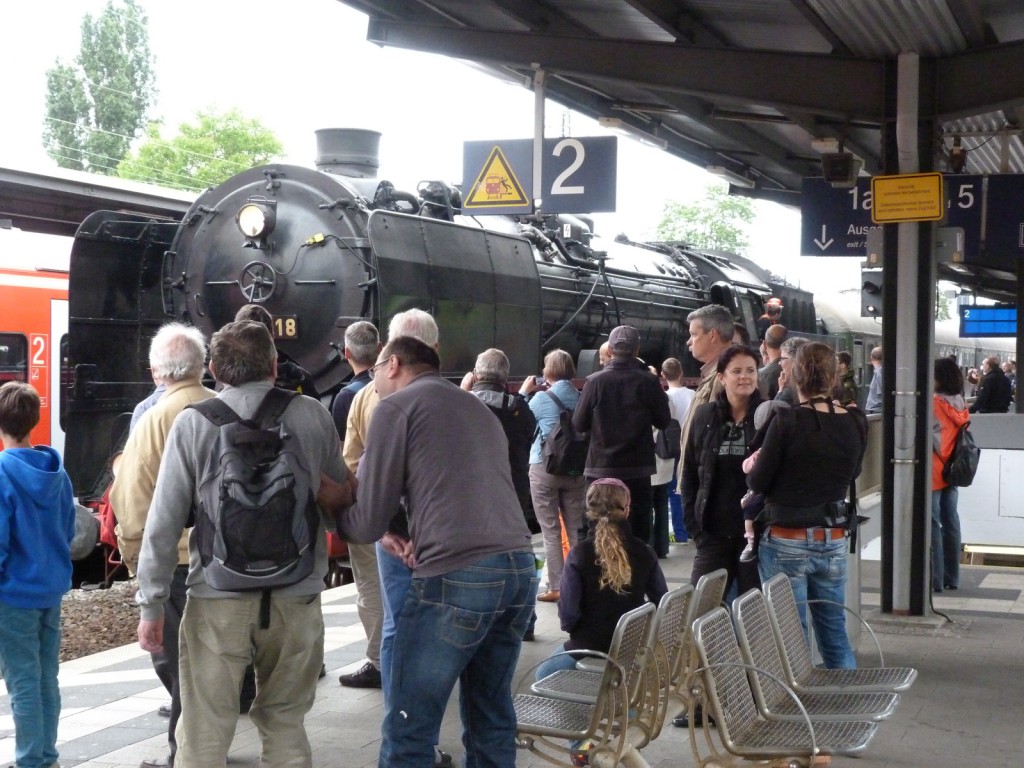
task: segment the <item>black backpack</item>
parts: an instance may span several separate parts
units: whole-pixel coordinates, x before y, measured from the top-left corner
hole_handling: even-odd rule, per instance
[[[657,457],[665,460],[681,458],[681,436],[682,432],[680,422],[675,419],[670,419],[669,424],[663,429],[659,430],[655,440],[655,453]]]
[[[198,486],[199,503],[195,515],[194,531],[206,582],[214,589],[225,591],[269,590],[294,584],[313,573],[319,520],[310,478],[299,438],[278,421],[296,393],[274,388],[269,391],[251,419],[243,419],[218,397],[190,405],[218,428],[218,433],[200,476]]]
[[[581,476],[585,468],[589,445],[589,433],[578,433],[572,425],[572,413],[552,391],[547,390],[543,393],[548,395],[560,409],[559,422],[544,439],[542,446],[542,458],[545,471],[549,474],[563,476]]]
[[[967,421],[959,430],[953,445],[953,449],[948,459],[943,466],[942,475],[943,480],[951,486],[962,487],[967,487],[971,485],[977,471],[981,450],[975,443],[973,436],[968,429],[971,422]]]

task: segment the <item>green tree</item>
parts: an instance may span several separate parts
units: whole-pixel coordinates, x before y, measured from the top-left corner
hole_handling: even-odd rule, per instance
[[[220,183],[234,174],[269,162],[281,154],[283,147],[274,134],[257,120],[248,118],[235,110],[222,114],[210,110],[198,112],[194,123],[187,122],[180,125],[176,136],[166,140],[161,137],[159,124],[149,125],[146,140],[117,167],[117,176],[177,188],[197,191]]]
[[[80,52],[72,65],[59,60],[47,73],[46,118],[43,133],[43,142],[48,154],[62,167],[111,175],[147,122],[149,110],[155,98],[153,58],[150,54],[146,15],[133,0],[110,0],[97,19],[86,13],[82,23]]]
[[[936,287],[935,319],[939,321],[952,319],[953,315],[951,306],[952,302],[945,292]]]
[[[746,225],[752,222],[755,216],[752,202],[747,198],[728,195],[727,190],[719,186],[707,187],[705,199],[691,205],[686,205],[677,201],[669,201],[665,203],[662,216],[657,228],[657,235],[660,240],[685,242],[690,245],[701,248],[742,253],[748,245]]]

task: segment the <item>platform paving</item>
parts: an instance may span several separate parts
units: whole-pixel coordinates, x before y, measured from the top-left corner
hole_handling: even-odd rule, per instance
[[[1024,570],[964,566],[960,591],[935,596],[935,607],[953,621],[915,622],[876,616],[879,599],[877,562],[863,562],[861,606],[879,634],[887,664],[917,667],[920,674],[914,687],[904,695],[895,717],[882,725],[875,740],[861,758],[834,758],[833,765],[879,768],[905,766],[1003,768],[1024,763]],[[167,722],[155,712],[168,698],[153,673],[148,657],[134,644],[62,664],[60,674],[63,702],[59,746],[63,768],[136,768],[143,759],[165,756]],[[354,588],[350,585],[324,592],[327,676],[318,684],[316,702],[307,720],[315,768],[359,768],[377,765],[382,699],[379,691],[341,688],[337,675],[358,668],[365,654],[365,640],[356,612]],[[652,768],[695,765],[685,731],[667,726],[660,737],[642,751]],[[523,671],[547,656],[562,640],[555,604],[538,604],[537,641],[524,644],[520,667]],[[258,736],[249,718],[240,717],[230,763],[240,765],[258,765]],[[670,586],[687,583],[693,558],[693,544],[673,545],[669,557],[662,561]],[[6,691],[0,684],[0,766],[13,762],[13,725]],[[462,764],[457,702],[453,696],[442,729],[442,746]],[[874,664],[877,658],[869,637],[863,635],[858,653],[862,664]],[[528,752],[518,753],[517,768],[548,765]]]

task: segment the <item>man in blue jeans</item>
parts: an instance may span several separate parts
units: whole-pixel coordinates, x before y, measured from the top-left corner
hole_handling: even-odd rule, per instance
[[[377,565],[380,581],[380,593],[383,616],[380,629],[378,687],[382,688],[386,708],[388,699],[388,673],[391,663],[395,630],[395,616],[400,611],[412,581],[412,569],[404,561],[413,557],[404,512],[397,513],[392,520],[392,528],[375,544]],[[344,461],[355,472],[365,450],[365,441],[371,417],[379,401],[376,388],[372,386],[364,386],[357,392],[347,412],[343,454]],[[439,352],[438,329],[433,317],[423,310],[413,308],[397,314],[389,322],[388,337],[413,336]],[[453,764],[451,755],[436,747],[434,768],[447,768]],[[369,365],[364,373],[368,382],[371,378]],[[380,349],[373,354],[371,362],[376,362]]]
[[[405,563],[413,568],[413,580],[397,614],[387,687],[379,766],[432,767],[434,750],[447,702],[458,681],[467,764],[482,768],[514,765],[516,720],[510,691],[522,640],[533,605],[537,583],[530,535],[512,483],[502,426],[479,399],[440,378],[438,352],[418,339],[402,335],[389,341],[371,372],[380,399],[370,424],[360,468],[356,504],[338,516],[338,532],[351,541],[375,541],[384,534],[401,499],[405,497],[410,537]]]

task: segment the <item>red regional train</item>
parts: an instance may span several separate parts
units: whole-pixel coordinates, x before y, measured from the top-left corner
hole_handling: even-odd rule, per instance
[[[69,238],[25,232],[0,225],[0,383],[14,380],[29,382],[38,392],[41,399],[41,421],[29,436],[33,444],[49,444],[64,454],[64,435],[60,418],[62,394],[67,389],[60,385],[67,369],[68,298],[68,267],[71,242]]]

